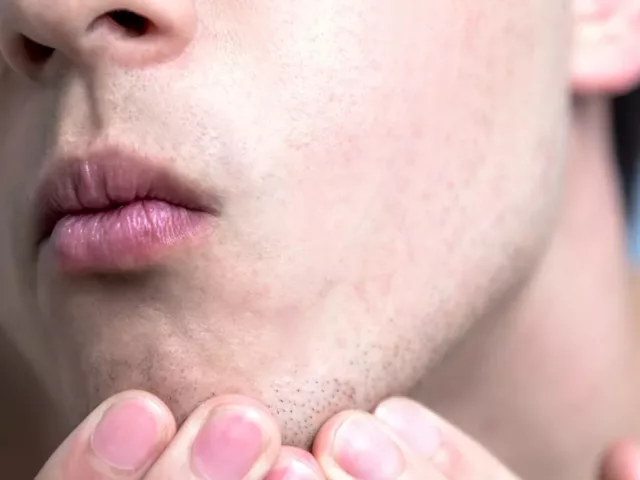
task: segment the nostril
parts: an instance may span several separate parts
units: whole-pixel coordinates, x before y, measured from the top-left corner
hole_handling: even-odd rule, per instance
[[[117,26],[129,37],[140,37],[146,35],[153,28],[153,24],[146,18],[128,10],[114,10],[114,11],[107,13],[104,17]]]
[[[148,34],[154,25],[144,17],[128,10],[116,10],[103,15],[98,22],[107,20],[112,26],[116,26],[120,31],[120,33],[132,38],[136,38]],[[51,47],[41,44],[24,35],[20,35],[19,42],[26,58],[32,65],[43,65],[54,55],[55,49]]]
[[[53,54],[55,50],[52,48],[38,43],[23,35],[21,36],[22,48],[29,61],[35,64],[40,65],[46,63]]]

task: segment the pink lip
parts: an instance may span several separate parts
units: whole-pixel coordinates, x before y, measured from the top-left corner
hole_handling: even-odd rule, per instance
[[[217,212],[198,189],[152,162],[111,149],[87,158],[66,159],[40,186],[37,197],[40,210],[40,244],[50,246],[62,269],[68,271],[108,271],[141,268],[157,262],[168,252],[205,234],[211,226],[211,221]]]

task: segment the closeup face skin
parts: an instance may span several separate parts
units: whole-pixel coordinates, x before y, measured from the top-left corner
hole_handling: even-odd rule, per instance
[[[0,262],[2,327],[23,352],[72,426],[100,400],[126,388],[143,388],[160,395],[180,418],[212,394],[240,392],[263,400],[280,419],[286,443],[306,445],[324,419],[343,408],[368,408],[385,396],[405,392],[471,323],[482,321],[505,298],[529,278],[552,231],[564,172],[570,15],[567,1],[548,0],[296,1],[132,0],[0,0]],[[216,205],[215,214],[205,214],[205,232],[143,265],[122,264],[107,271],[62,269],[54,240],[39,244],[34,228],[38,186],[67,160],[115,150],[140,154],[148,164],[168,171]],[[133,35],[136,24],[113,11],[130,10],[152,26]]]

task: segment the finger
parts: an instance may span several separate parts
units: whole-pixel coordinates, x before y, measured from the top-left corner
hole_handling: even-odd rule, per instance
[[[281,445],[280,431],[274,419],[260,403],[245,397],[233,395],[215,397],[202,405],[193,412],[180,429],[168,447],[146,476],[145,480],[188,479],[217,480],[262,480],[276,461]]]
[[[635,480],[640,478],[640,451],[637,445],[630,441],[620,441],[609,450],[603,460],[600,478],[603,480]]]
[[[307,451],[294,447],[284,446],[281,450],[278,459],[265,480],[324,480],[324,476],[314,457]]]
[[[464,480],[472,478],[491,478],[495,480],[513,480],[517,477],[482,446],[452,425],[417,402],[404,398],[393,398],[381,403],[374,412],[374,416],[380,420],[394,432],[411,453],[418,456],[419,463],[430,463],[448,480]]]
[[[367,412],[355,411],[346,411],[335,416],[324,425],[316,437],[312,451],[328,480],[440,480],[445,478],[430,462],[421,460],[387,425]],[[466,480],[473,477],[465,477]]]
[[[72,432],[51,457],[36,477],[36,480],[106,480],[110,479],[131,480],[141,479],[172,438],[175,432],[174,418],[168,409],[159,399],[148,393],[136,391],[127,391],[110,398],[98,407]]]

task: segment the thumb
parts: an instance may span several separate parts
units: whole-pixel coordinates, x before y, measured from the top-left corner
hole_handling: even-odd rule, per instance
[[[153,395],[138,391],[128,391],[116,395],[107,400],[94,410],[67,438],[52,455],[34,480],[60,480],[109,479],[130,480],[141,479],[175,434],[175,421],[168,408]]]

